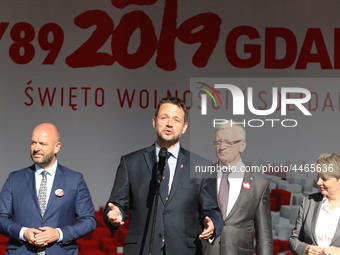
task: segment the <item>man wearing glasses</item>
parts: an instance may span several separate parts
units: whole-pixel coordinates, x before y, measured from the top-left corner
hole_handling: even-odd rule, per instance
[[[217,173],[216,177],[217,183],[217,194],[220,208],[223,215],[224,225],[221,235],[214,241],[212,246],[205,246],[205,255],[218,255],[255,254],[255,248],[258,255],[273,255],[273,244],[271,224],[271,215],[269,197],[269,181],[258,173],[249,172],[246,167],[241,158],[241,153],[246,149],[246,136],[244,128],[240,125],[233,123],[233,121],[229,121],[225,124],[219,124],[215,126],[215,136],[214,143],[217,157],[219,161],[215,165],[216,169],[221,169]]]

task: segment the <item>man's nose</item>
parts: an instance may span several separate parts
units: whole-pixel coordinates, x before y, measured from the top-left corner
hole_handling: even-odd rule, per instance
[[[173,123],[173,121],[169,118],[167,122],[167,126],[172,127]]]
[[[34,151],[38,151],[42,148],[41,147],[38,143],[34,145],[33,144],[33,149]]]

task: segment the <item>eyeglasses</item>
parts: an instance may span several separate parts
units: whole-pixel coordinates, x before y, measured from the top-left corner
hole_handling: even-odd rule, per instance
[[[213,144],[217,147],[221,147],[221,146],[224,142],[226,147],[231,147],[235,144],[240,142],[244,140],[236,140],[232,142],[230,142],[227,140],[218,140],[216,141],[217,140],[213,141]]]

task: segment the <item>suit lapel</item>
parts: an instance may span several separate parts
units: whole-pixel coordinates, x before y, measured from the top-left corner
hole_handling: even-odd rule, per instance
[[[160,195],[162,201],[164,205],[170,202],[174,195],[181,182],[183,173],[185,169],[189,169],[190,172],[189,159],[189,157],[188,152],[181,147],[180,148],[180,149],[177,161],[175,173],[170,192],[168,201],[164,201],[162,196]],[[151,175],[152,177],[154,167],[157,162],[157,158],[156,154],[155,145],[151,145],[153,146],[148,147],[145,152],[144,155],[145,160]]]
[[[150,173],[152,177],[154,167],[157,162],[156,150],[154,149],[156,148],[155,145],[153,145],[147,148],[146,149],[144,153],[144,157]]]
[[[220,184],[217,182],[221,181],[218,179],[218,175],[216,170],[215,172],[214,171],[211,175],[211,178],[214,178],[216,181],[216,187],[220,187],[218,185]],[[216,190],[217,199],[218,205],[220,208],[220,204],[218,196],[219,196],[219,190]],[[220,164],[217,162],[212,165],[216,168],[215,169],[217,168],[216,167]]]
[[[340,238],[340,221],[339,219],[338,224],[335,231],[333,238],[329,246],[335,246],[334,244],[337,239]]]
[[[322,198],[324,197],[320,194],[322,196],[320,200],[314,204],[314,211],[312,221],[312,237],[314,241],[314,242],[317,246],[317,240],[315,230],[316,224],[319,214],[322,203]]]
[[[169,196],[169,200],[165,202],[169,203],[173,197],[175,193],[181,182],[183,173],[184,173],[184,170],[188,169],[190,172],[189,156],[187,152],[181,146],[180,149],[177,161],[176,168],[172,184]]]
[[[54,180],[52,186],[51,192],[49,198],[47,206],[46,205],[45,215],[47,214],[49,209],[53,203],[53,202],[55,199],[56,195],[54,194],[55,190],[59,189],[64,186],[62,185],[63,181],[63,174],[62,165],[61,167],[58,163],[56,170]]]
[[[251,183],[253,179],[251,178],[252,176],[250,173],[246,172],[245,172],[242,183],[242,186],[238,197],[233,207],[227,216],[226,219],[227,220],[237,211],[239,207],[248,196],[249,198],[249,192],[252,192],[251,188],[252,184],[253,183]],[[250,189],[248,190],[247,191],[244,187],[243,189],[243,184],[246,180],[249,184],[250,182]]]
[[[330,246],[335,246],[334,244],[337,239],[340,238],[340,221],[339,219],[335,233],[332,240],[330,244]]]
[[[146,149],[144,153],[144,158],[148,167],[151,178],[151,179],[155,177],[156,182],[157,182],[156,178],[157,172],[157,166],[158,168],[157,160],[156,149],[155,145],[153,145],[147,148]],[[160,192],[159,197],[160,197],[163,204],[164,204],[168,201],[164,201],[162,194]]]
[[[240,204],[249,196],[249,192],[252,192],[251,189],[247,190],[243,188],[243,184],[242,186],[239,195],[233,207],[227,216],[225,220],[227,220],[236,212],[239,207]],[[245,172],[242,183],[246,181],[252,185],[252,182],[253,178],[251,174],[247,172]],[[218,177],[216,173],[213,174],[215,174],[214,177],[216,178],[216,182],[219,181]],[[219,163],[218,162],[214,164],[215,168]],[[218,196],[218,192],[220,191],[217,191],[217,198]],[[219,205],[219,200],[218,203]]]
[[[318,202],[317,200],[314,204],[313,202],[314,207],[314,211],[312,221],[312,237],[316,245],[317,245],[317,241],[315,229],[317,220],[321,209],[323,198],[323,196],[320,192],[320,196],[318,198]],[[337,224],[337,227],[334,235],[330,244],[330,246],[334,245],[334,244],[340,236],[340,219]]]
[[[41,215],[40,210],[39,204],[38,202],[36,186],[35,175],[35,167],[34,165],[29,168],[27,168],[26,173],[26,178],[27,184],[29,188],[32,198],[37,209],[40,215]]]

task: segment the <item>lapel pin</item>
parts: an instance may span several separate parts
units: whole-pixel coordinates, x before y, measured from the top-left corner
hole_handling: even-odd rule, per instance
[[[64,191],[62,189],[58,189],[55,191],[55,195],[58,197],[63,197],[64,195]]]
[[[251,187],[252,186],[248,183],[250,182],[244,181],[243,184],[243,188],[247,190],[249,190]]]
[[[181,168],[185,167],[181,164],[180,167]]]

